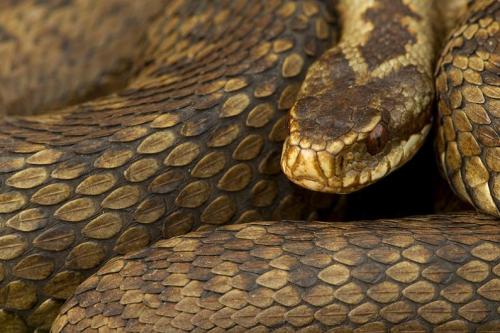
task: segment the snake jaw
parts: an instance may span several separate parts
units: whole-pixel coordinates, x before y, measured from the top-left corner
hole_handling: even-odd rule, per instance
[[[367,141],[368,133],[360,133],[355,136],[351,135],[346,136],[345,140],[336,140],[326,143],[326,149],[314,150],[314,144],[304,145],[297,135],[292,135],[286,139],[281,159],[282,170],[289,179],[295,183],[310,190],[330,193],[347,194],[361,189],[379,180],[401,166],[415,154],[423,143],[432,126],[428,123],[422,130],[409,136],[407,139],[389,141],[380,153],[374,156],[369,153],[367,147]]]

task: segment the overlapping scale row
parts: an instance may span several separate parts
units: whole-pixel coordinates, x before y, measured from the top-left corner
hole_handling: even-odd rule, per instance
[[[77,289],[75,295],[63,307],[53,326],[54,332],[120,332],[436,332],[497,332],[500,328],[499,314],[500,308],[500,226],[497,220],[483,215],[459,214],[408,218],[399,220],[381,220],[343,223],[259,222],[221,227],[214,231],[196,232],[158,242],[148,249],[111,260]]]
[[[470,16],[458,30],[453,33],[444,52],[438,68],[437,82],[439,114],[438,148],[442,166],[453,189],[460,197],[474,205],[477,209],[493,215],[500,216],[500,63],[500,3],[496,1],[476,1]]]
[[[286,135],[286,117],[307,67],[335,38],[334,20],[320,1],[171,1],[161,16],[148,28],[147,45],[136,76],[125,90],[110,96],[42,116],[9,118],[0,123],[0,286],[0,327],[25,332],[29,327],[48,328],[60,305],[86,277],[93,273],[111,256],[142,248],[156,240],[182,234],[197,228],[211,228],[217,225],[263,219],[306,218],[311,211],[310,206],[331,205],[330,198],[310,195],[291,185],[281,176],[279,162],[282,142]]]

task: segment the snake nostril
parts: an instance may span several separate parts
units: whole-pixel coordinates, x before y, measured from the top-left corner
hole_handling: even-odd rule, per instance
[[[342,176],[344,163],[344,159],[343,155],[340,155],[335,158],[335,170],[334,168],[335,174],[338,177]]]

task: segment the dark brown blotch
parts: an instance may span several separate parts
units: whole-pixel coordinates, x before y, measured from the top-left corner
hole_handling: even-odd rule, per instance
[[[419,15],[415,13],[400,0],[379,0],[378,6],[369,9],[365,12],[364,19],[371,22],[374,27],[366,44],[359,48],[370,70],[372,70],[383,62],[406,53],[405,45],[416,43],[416,38],[401,21],[403,17],[411,17],[417,19],[422,19]]]

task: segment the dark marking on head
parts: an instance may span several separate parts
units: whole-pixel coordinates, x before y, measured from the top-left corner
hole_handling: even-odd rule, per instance
[[[353,114],[354,109],[348,108],[343,107],[351,105],[350,100],[361,97],[362,96],[353,96],[348,93],[353,93],[357,95],[358,91],[350,90],[346,92],[345,87],[354,86],[355,79],[356,77],[346,58],[339,49],[335,48],[324,53],[317,61],[314,67],[310,69],[307,79],[307,84],[303,86],[297,97],[297,101],[294,107],[297,120],[305,133],[317,133],[312,135],[319,138],[326,136],[329,137],[339,137],[349,132],[354,127]]]
[[[332,71],[331,74],[331,79],[336,81],[340,80],[344,81],[345,85],[349,85],[354,84],[356,78],[356,74],[349,63],[345,55],[341,52],[334,52],[327,55],[329,57],[328,61],[330,62]],[[324,62],[324,57],[320,59]]]
[[[327,72],[329,78],[336,77],[329,82],[321,83],[321,75],[307,78],[310,80],[314,78],[315,82],[307,83],[308,87],[307,91],[301,91],[294,107],[297,123],[303,134],[312,140],[316,138],[327,139],[338,139],[352,130],[360,131],[377,116],[381,116],[381,121],[384,125],[385,135],[405,138],[421,129],[422,125],[421,119],[415,119],[412,111],[402,112],[404,104],[401,98],[401,90],[403,86],[409,89],[422,87],[427,78],[418,71],[414,65],[401,67],[397,72],[392,72],[383,78],[374,78],[363,85],[353,84],[345,84],[344,76]],[[376,133],[381,134],[379,128],[379,132],[374,132],[372,140],[372,152],[376,151]],[[333,72],[336,64],[333,57],[330,63]],[[385,138],[382,132],[378,142],[382,144]],[[330,69],[325,67],[322,75]]]
[[[421,19],[419,15],[414,12],[399,0],[378,0],[379,6],[367,10],[364,16],[365,20],[369,21],[373,24],[373,28],[366,44],[359,48],[370,70],[372,70],[379,65],[389,59],[402,55],[406,53],[405,46],[408,44],[414,44],[416,40],[415,36],[409,32],[407,28],[402,24],[401,19],[406,16]]]
[[[386,128],[383,123],[379,123],[369,134],[366,142],[367,150],[371,155],[375,155],[384,150],[385,146],[389,139],[389,134]]]

